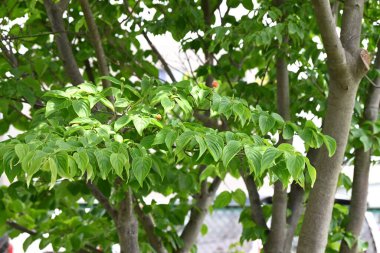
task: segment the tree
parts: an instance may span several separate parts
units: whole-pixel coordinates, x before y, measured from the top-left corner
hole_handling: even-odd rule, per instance
[[[338,239],[342,252],[355,252],[364,212],[370,154],[377,155],[377,137],[369,138],[377,130],[378,90],[360,86],[371,86],[373,82],[362,79],[370,68],[371,59],[366,50],[359,48],[365,33],[369,52],[375,51],[379,29],[373,23],[379,13],[376,2],[314,0],[310,3],[294,0],[269,2],[235,1],[123,1],[118,3],[59,0],[9,1],[0,12],[6,29],[2,30],[0,46],[3,56],[0,60],[1,84],[0,110],[4,117],[0,121],[0,134],[6,133],[10,125],[26,132],[1,144],[0,173],[4,172],[12,184],[1,189],[0,230],[13,237],[24,231],[30,234],[23,247],[40,238],[42,248],[51,242],[55,251],[62,247],[67,251],[90,252],[109,251],[114,244],[119,244],[122,252],[189,252],[193,250],[209,209],[225,207],[233,200],[243,207],[240,220],[244,226],[240,241],[262,239],[265,252],[289,252],[298,223],[302,223],[298,252],[323,252],[327,248],[338,251],[329,241]],[[337,184],[349,185],[349,180],[340,173],[343,160],[352,156],[345,146],[355,148],[355,171],[352,206],[347,229],[340,222],[347,214],[342,210],[330,226]],[[151,38],[164,33],[169,34],[180,44],[190,70],[180,80],[174,73],[175,65],[167,60]],[[219,186],[226,175],[243,178],[249,195],[240,190],[216,194]],[[273,204],[262,204],[258,191],[266,179],[274,186]],[[144,198],[153,192],[160,193],[168,198],[169,204],[146,203]],[[306,152],[301,152],[291,145],[294,136],[303,140]],[[189,51],[198,56],[201,63],[196,69],[188,58]],[[157,62],[169,76],[171,81],[160,80]],[[238,8],[246,12],[240,18],[230,13]],[[305,217],[301,220],[304,198],[308,198]],[[368,92],[369,96],[364,117],[360,103],[364,104]],[[377,71],[370,71],[368,79],[376,77]],[[143,39],[150,49],[140,46]],[[340,38],[335,30],[341,24]],[[30,114],[25,112],[26,105],[30,105]],[[318,120],[307,120],[309,114]],[[322,120],[321,130],[315,125]],[[15,22],[19,17],[25,17],[23,21]],[[324,61],[324,51],[327,55],[327,65]],[[316,42],[321,33],[322,43]],[[366,20],[362,26],[363,11]],[[146,19],[147,10],[152,16]]]

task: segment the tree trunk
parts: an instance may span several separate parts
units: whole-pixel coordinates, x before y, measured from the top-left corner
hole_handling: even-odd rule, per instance
[[[286,236],[287,226],[286,220],[287,206],[287,190],[279,180],[274,183],[274,191],[272,209],[272,218],[271,227],[268,239],[264,247],[266,253],[282,253],[284,249],[284,244]],[[284,52],[280,51],[277,57],[276,66],[277,94],[277,106],[279,114],[288,122],[290,119],[289,79],[288,75],[287,62],[285,58]],[[280,136],[278,144],[285,143],[291,143],[293,140],[285,140]]]
[[[324,253],[327,242],[328,231],[331,218],[331,214],[334,202],[337,182],[340,172],[348,137],[358,83],[346,77],[344,84],[348,85],[349,89],[342,89],[340,84],[331,82],[330,86],[326,114],[324,122],[323,132],[336,140],[337,146],[335,154],[331,157],[328,156],[328,152],[325,147],[321,148],[316,162],[317,178],[309,198],[303,224],[301,231],[297,253]]]
[[[298,253],[324,253],[327,242],[329,226],[331,219],[337,183],[344,155],[349,133],[356,94],[360,80],[368,70],[369,60],[368,53],[364,50],[360,50],[361,25],[363,13],[364,0],[346,0],[344,3],[344,10],[342,20],[341,36],[339,37],[336,31],[336,25],[331,10],[330,2],[327,0],[312,0],[314,11],[319,29],[321,33],[323,45],[327,55],[327,62],[329,78],[329,95],[327,101],[327,108],[323,123],[323,133],[331,136],[336,140],[337,146],[335,154],[330,158],[325,147],[321,148],[316,161],[317,177],[314,187],[311,191],[309,199],[305,213],[304,220],[299,238]]]
[[[138,223],[133,210],[133,199],[131,189],[126,194],[125,199],[121,202],[116,223],[117,231],[119,240],[120,248],[120,253],[139,253],[138,236]]]
[[[358,148],[355,152],[354,172],[350,210],[349,215],[349,223],[347,224],[346,231],[352,233],[357,238],[359,238],[363,224],[367,207],[368,184],[371,155],[371,149],[365,152],[363,148]],[[367,100],[364,116],[364,121],[376,121],[378,117],[380,98],[380,78],[378,77],[375,82],[377,87],[370,86],[369,94]],[[350,249],[343,239],[340,251],[342,253],[354,253],[358,252],[358,247],[357,243]],[[380,69],[380,41],[378,44],[378,49],[375,66],[378,69]]]
[[[181,238],[183,242],[182,248],[178,249],[176,253],[189,253],[191,248],[195,243],[202,225],[206,216],[208,212],[208,209],[212,203],[214,199],[217,190],[221,182],[220,178],[215,178],[212,184],[208,187],[206,180],[202,184],[201,189],[201,193],[199,197],[196,201],[195,206],[191,210],[189,222],[186,225],[181,235]]]

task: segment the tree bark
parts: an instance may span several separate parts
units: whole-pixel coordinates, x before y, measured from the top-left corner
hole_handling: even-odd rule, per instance
[[[297,252],[300,253],[324,253],[327,242],[328,232],[335,195],[337,181],[340,172],[348,137],[358,84],[368,68],[366,60],[360,61],[361,55],[359,45],[360,38],[363,0],[356,1],[355,9],[345,8],[343,15],[342,33],[352,24],[351,36],[355,37],[352,42],[346,42],[344,35],[340,41],[336,32],[335,22],[332,15],[330,4],[328,0],[312,0],[317,21],[322,37],[322,41],[327,55],[328,73],[330,78],[329,91],[326,114],[324,120],[323,133],[329,135],[335,139],[337,143],[337,148],[335,154],[329,158],[327,149],[324,146],[320,151],[316,162],[317,178],[314,187],[311,191],[309,199],[305,213],[303,225],[301,230]],[[346,1],[344,5],[352,3],[350,1]],[[356,12],[352,16],[349,12]]]
[[[118,211],[118,215],[116,225],[119,239],[120,249],[120,253],[139,253],[138,234],[138,223],[133,210],[133,197],[130,189],[126,194],[125,199],[121,203]]]
[[[287,208],[287,190],[279,180],[274,183],[274,191],[272,209],[272,218],[271,227],[267,243],[264,245],[265,252],[274,253],[282,253],[284,250],[284,244],[286,236],[287,226],[286,218]],[[284,50],[280,50],[278,57],[277,55],[276,66],[277,94],[277,108],[279,113],[286,121],[290,121],[290,110],[289,87],[289,81],[286,57]],[[291,143],[293,140],[285,140],[280,136],[278,144],[285,143]]]
[[[153,221],[153,219],[149,214],[145,214],[137,202],[135,204],[135,212],[139,218],[148,238],[150,244],[154,249],[157,253],[167,253],[167,252],[161,240],[161,238],[156,235],[154,231],[155,229],[155,225]]]
[[[367,207],[367,202],[369,174],[371,157],[372,150],[365,151],[362,147],[355,151],[354,174],[353,180],[351,202],[349,216],[349,221],[346,228],[346,231],[352,233],[357,238],[359,238],[363,224]],[[376,121],[378,117],[380,98],[380,78],[377,76],[375,83],[377,87],[370,85],[369,95],[367,101],[364,113],[364,121]],[[343,239],[340,251],[342,253],[354,253],[358,252],[358,246],[356,242],[350,249],[347,244]],[[379,41],[377,52],[375,65],[376,69],[380,70],[380,43]]]
[[[66,74],[70,79],[74,86],[83,83],[84,81],[74,56],[71,45],[66,32],[62,15],[67,6],[68,2],[62,0],[58,3],[54,4],[52,0],[44,0],[45,10],[46,8],[48,18],[51,24],[54,33],[54,38],[56,42],[59,54],[64,66],[64,70]]]
[[[253,177],[253,175],[245,175],[243,171],[241,170],[240,172],[243,179],[245,183],[248,193],[248,197],[250,202],[250,206],[252,219],[255,223],[261,227],[267,229],[265,230],[269,230],[269,229],[266,224],[265,218],[263,214],[263,211],[261,206],[261,202],[257,187]]]
[[[101,42],[101,38],[94,18],[89,4],[88,0],[80,0],[81,7],[84,14],[85,19],[89,32],[89,34],[90,40],[95,50],[96,57],[98,62],[99,71],[102,76],[107,76],[109,75],[109,71],[106,56]],[[102,82],[104,87],[108,87],[111,86],[111,85],[110,81],[103,79]]]
[[[188,253],[196,241],[200,230],[208,211],[209,206],[211,205],[215,197],[216,192],[221,182],[221,179],[216,177],[209,187],[206,181],[202,182],[201,189],[201,193],[196,201],[195,206],[191,209],[190,218],[183,231],[181,237],[183,244],[182,248],[178,249],[175,253]]]

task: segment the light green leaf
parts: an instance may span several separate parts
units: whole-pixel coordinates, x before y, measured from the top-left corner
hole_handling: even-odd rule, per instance
[[[112,167],[110,160],[111,151],[104,149],[102,149],[100,150],[93,151],[95,156],[99,167],[100,177],[104,180],[106,179]]]
[[[263,134],[265,135],[269,131],[275,126],[275,120],[273,118],[266,115],[261,115],[259,118],[259,126],[262,133]]]
[[[57,175],[58,171],[57,165],[55,161],[55,159],[52,159],[50,156],[50,159],[49,157],[47,161],[48,163],[49,169],[51,173],[51,179],[49,187],[49,189],[52,189],[54,186],[57,179]]]
[[[244,148],[245,152],[247,158],[251,173],[254,172],[257,176],[261,174],[261,165],[262,155],[260,151],[256,148],[251,146],[246,145]]]
[[[195,138],[199,146],[199,154],[197,160],[199,160],[199,159],[204,153],[207,149],[207,146],[205,141],[202,136],[196,135]]]
[[[215,162],[219,160],[221,157],[223,149],[222,151],[222,149],[224,142],[223,143],[223,138],[218,135],[214,134],[206,134],[204,138],[208,149],[213,158],[214,158]]]
[[[241,206],[244,207],[246,203],[246,196],[245,192],[244,192],[240,189],[238,189],[233,192],[232,193],[232,199]]]
[[[293,138],[294,134],[294,130],[290,125],[286,124],[285,124],[283,128],[283,138],[286,140]]]
[[[24,158],[29,151],[29,146],[26,144],[16,144],[15,147],[15,152],[18,157],[20,161]]]
[[[187,145],[191,140],[193,138],[194,138],[195,133],[192,131],[185,131],[179,136],[175,142],[176,144],[176,149],[175,151],[177,154],[181,152]]]
[[[90,83],[83,83],[77,86],[83,91],[90,94],[94,94],[98,92],[97,91],[96,86]]]
[[[118,131],[126,125],[131,121],[131,118],[127,115],[123,115],[123,116],[116,120],[116,122],[114,124],[114,130],[117,131]]]
[[[311,186],[313,186],[315,182],[316,178],[316,170],[314,166],[312,166],[309,160],[310,159],[305,158],[305,160],[307,167],[308,173],[310,177],[311,181]]]
[[[208,228],[206,224],[202,224],[201,231],[201,235],[204,236],[208,233]]]
[[[281,151],[277,150],[276,148],[270,147],[268,148],[267,148],[262,157],[261,164],[261,170],[260,172],[262,173],[272,165],[277,157],[280,155],[281,155]]]
[[[128,99],[124,98],[118,98],[115,102],[114,106],[118,108],[123,108],[127,107],[130,103]]]
[[[201,172],[200,177],[200,182],[204,181],[205,180],[210,176],[216,171],[216,169],[215,165],[209,165]]]
[[[125,155],[121,153],[112,153],[110,157],[111,164],[114,169],[116,174],[122,178],[123,178],[123,169],[127,162],[127,159]]]
[[[90,108],[89,103],[83,100],[73,100],[72,103],[73,108],[76,114],[80,117],[89,117],[90,115]]]
[[[285,154],[286,166],[287,168],[293,178],[297,180],[302,172],[305,166],[305,161],[303,157],[298,155],[295,155],[288,153]]]
[[[238,141],[232,140],[227,143],[223,150],[222,157],[223,164],[226,168],[227,167],[230,161],[239,153],[242,148],[242,146],[240,142]]]
[[[161,100],[161,104],[163,107],[165,111],[165,112],[169,112],[174,108],[175,104],[172,100],[170,100],[168,96],[163,96],[163,98]]]
[[[141,116],[135,115],[134,115],[132,119],[134,125],[139,135],[142,136],[143,132],[143,130],[147,128],[149,125],[149,119],[140,117]]]
[[[150,170],[152,166],[152,159],[148,156],[144,156],[140,157],[135,157],[132,162],[132,170],[134,175],[142,188],[143,185],[143,182],[149,173]]]
[[[115,78],[110,76],[102,76],[98,78],[101,79],[107,80],[113,83],[121,85],[122,83],[122,82]]]
[[[231,202],[232,198],[232,197],[231,193],[227,191],[223,191],[223,192],[219,194],[216,198],[214,202],[214,208],[223,208],[227,206]]]
[[[336,150],[336,143],[335,139],[334,139],[331,137],[327,135],[324,135],[323,138],[323,140],[325,144],[328,151],[330,157],[332,157],[334,154]]]
[[[105,106],[110,109],[110,110],[115,111],[114,105],[106,98],[100,98],[100,102]]]

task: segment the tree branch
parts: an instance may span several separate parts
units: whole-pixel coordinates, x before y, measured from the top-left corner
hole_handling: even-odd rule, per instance
[[[204,220],[207,214],[209,206],[211,205],[214,199],[217,190],[222,180],[217,176],[213,181],[209,187],[207,181],[203,181],[201,185],[200,195],[197,198],[196,202],[194,206],[190,212],[190,218],[183,231],[182,230],[181,238],[183,241],[183,246],[175,252],[178,253],[185,253],[189,252],[191,248],[195,243],[200,230]]]
[[[344,0],[344,9],[342,18],[341,41],[344,48],[352,54],[355,54],[360,45],[360,40],[362,23],[364,4],[365,0]]]
[[[37,231],[33,230],[31,230],[15,222],[11,221],[6,221],[7,225],[8,225],[13,228],[22,232],[32,235],[36,235],[37,233]]]
[[[101,38],[99,34],[98,28],[97,26],[91,10],[90,7],[88,0],[80,0],[81,7],[86,21],[87,26],[89,30],[89,34],[90,40],[95,50],[96,57],[98,62],[99,71],[102,76],[107,76],[109,75],[109,71],[106,56],[101,42]],[[104,87],[108,87],[112,85],[111,84],[110,81],[103,79],[102,82]]]
[[[115,222],[115,224],[118,216],[118,215],[117,211],[114,209],[109,201],[109,200],[100,190],[97,186],[92,183],[88,181],[87,183],[86,183],[92,194],[99,202],[99,203],[103,205],[107,212]]]
[[[256,184],[252,175],[246,175],[243,170],[240,170],[240,173],[245,183],[248,193],[250,204],[252,220],[258,225],[267,230],[269,230],[269,229],[266,224],[265,218],[263,214],[263,210],[262,210],[260,197],[258,191]]]
[[[161,238],[156,235],[154,231],[155,227],[152,216],[148,214],[145,214],[139,205],[139,204],[136,200],[135,203],[135,212],[137,215],[145,231],[149,241],[150,245],[154,248],[157,253],[165,253],[167,252],[161,240]]]
[[[161,63],[162,63],[165,70],[168,74],[173,82],[177,82],[173,73],[165,59],[163,57],[158,50],[154,45],[150,39],[147,34],[144,30],[142,30],[142,34],[144,38],[145,38],[152,50],[157,56]]]
[[[317,22],[322,38],[323,44],[328,57],[327,58],[330,64],[330,67],[335,67],[333,68],[339,69],[343,68],[346,64],[346,60],[345,51],[340,40],[336,31],[336,27],[329,0],[312,0],[312,1]]]
[[[64,23],[62,15],[63,15],[63,11],[61,8],[65,4],[59,5],[55,4],[50,0],[44,0],[45,9],[46,9],[48,17],[52,27],[52,31],[55,33],[54,37],[56,42],[60,57],[63,63],[64,68],[66,75],[70,78],[73,85],[77,85],[83,83],[83,78],[80,72],[72,50],[71,44],[69,40],[65,31]]]
[[[16,68],[18,66],[18,62],[17,59],[13,53],[11,48],[8,49],[3,43],[2,41],[2,37],[0,37],[0,48],[5,58],[6,59],[7,59],[10,65],[14,68]]]

